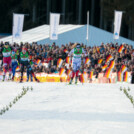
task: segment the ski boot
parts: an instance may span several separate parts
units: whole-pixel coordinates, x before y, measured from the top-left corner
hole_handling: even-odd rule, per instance
[[[11,74],[9,74],[9,76],[8,80],[13,80],[11,78]]]
[[[77,84],[77,81],[78,77],[75,77],[75,84]]]
[[[14,81],[14,75],[12,78],[12,81]]]
[[[23,78],[21,76],[20,83],[24,82],[23,81]]]
[[[71,81],[70,79],[69,85],[71,85],[73,80],[71,77]]]
[[[2,80],[4,83],[5,79],[5,75],[3,75],[3,78]]]

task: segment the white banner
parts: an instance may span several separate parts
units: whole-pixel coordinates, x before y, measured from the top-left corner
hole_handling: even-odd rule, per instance
[[[114,39],[119,39],[120,30],[122,17],[122,12],[120,11],[115,11],[115,15],[114,26]]]
[[[20,40],[22,36],[23,26],[24,19],[24,15],[22,14],[13,14],[13,39],[17,39],[18,40],[19,39]]]
[[[60,14],[54,13],[50,13],[50,39],[53,40],[57,40],[58,38],[58,31],[60,16]]]

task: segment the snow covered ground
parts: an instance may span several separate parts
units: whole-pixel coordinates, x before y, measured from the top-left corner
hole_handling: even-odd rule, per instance
[[[120,86],[128,88],[129,86],[131,90],[129,93],[134,96],[134,85],[130,84],[96,84],[72,85],[67,85],[64,83],[23,83],[3,82],[5,83],[0,82],[0,109],[5,106],[17,96],[22,91],[22,87],[32,86],[34,90],[32,91],[28,91],[26,95],[22,98],[8,111],[0,117],[0,134],[134,134],[134,108],[130,101],[123,92],[120,91]]]

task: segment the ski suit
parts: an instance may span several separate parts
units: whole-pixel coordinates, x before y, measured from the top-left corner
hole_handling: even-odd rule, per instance
[[[28,71],[29,60],[29,56],[27,51],[24,55],[21,51],[20,53],[20,62],[21,76],[21,80],[23,80],[23,74],[25,65],[27,69]]]
[[[9,70],[9,74],[11,74],[12,70],[11,65],[11,49],[8,45],[8,48],[4,47],[2,51],[3,57],[3,72],[5,76],[8,69]]]
[[[18,66],[17,57],[16,53],[15,55],[11,55],[12,61],[12,68],[13,78],[14,78],[17,66]]]
[[[70,51],[69,56],[73,54],[72,63],[73,70],[72,77],[73,78],[76,73],[76,77],[78,77],[79,70],[81,66],[81,57],[83,52],[85,55],[85,52],[83,48],[81,46],[79,50],[76,49],[78,48],[74,48]]]

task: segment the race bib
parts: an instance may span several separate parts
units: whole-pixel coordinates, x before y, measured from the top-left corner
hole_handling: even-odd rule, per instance
[[[3,55],[5,57],[9,57],[11,53],[12,52],[4,52]]]
[[[21,58],[22,61],[27,61],[29,59],[27,58]]]

